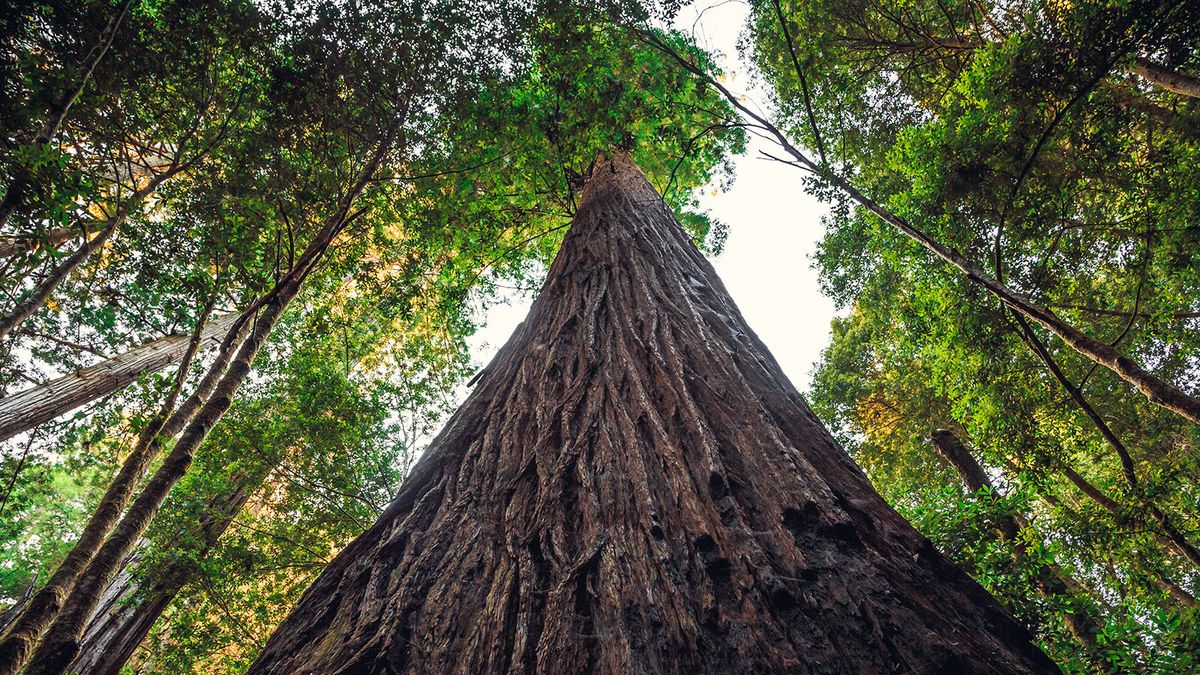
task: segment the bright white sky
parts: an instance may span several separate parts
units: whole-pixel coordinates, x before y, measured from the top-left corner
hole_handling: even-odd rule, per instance
[[[822,295],[810,260],[824,231],[820,221],[827,208],[802,191],[800,170],[758,158],[758,148],[768,148],[764,141],[754,139],[745,155],[736,158],[736,180],[728,192],[704,195],[701,206],[714,216],[731,227],[724,252],[712,262],[751,326],[769,348],[791,380],[802,392],[808,389],[812,367],[827,344],[834,309],[832,301]],[[748,65],[739,59],[735,44],[745,22],[747,6],[738,0],[716,1],[685,8],[676,24],[680,30],[694,31],[700,45],[719,55],[723,68],[730,76],[726,85],[764,106],[768,97],[750,86]],[[482,329],[470,340],[473,361],[480,366],[487,364],[528,312],[531,296],[494,306],[487,312]]]

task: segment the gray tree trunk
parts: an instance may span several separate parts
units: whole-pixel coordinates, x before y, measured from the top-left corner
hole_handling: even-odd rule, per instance
[[[178,361],[186,353],[191,336],[181,333],[149,342],[116,357],[0,400],[0,442],[58,417],[80,406],[115,392],[129,385],[145,374],[156,372]],[[206,349],[219,344],[238,315],[233,313],[213,319],[205,326],[200,349]]]

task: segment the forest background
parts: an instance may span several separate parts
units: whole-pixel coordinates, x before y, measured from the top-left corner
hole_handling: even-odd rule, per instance
[[[330,556],[373,521],[501,332],[494,302],[536,288],[573,209],[573,196],[599,149],[629,148],[697,241],[714,255],[755,225],[768,235],[744,267],[767,287],[739,291],[737,269],[723,269],[751,322],[781,354],[800,341],[825,346],[824,316],[789,283],[809,265],[799,213],[822,218],[825,232],[811,262],[839,313],[806,391],[811,403],[889,502],[1033,629],[1046,650],[1068,671],[1181,671],[1196,668],[1198,532],[1196,327],[1200,327],[1200,9],[1188,2],[771,1],[735,6],[745,21],[736,76],[728,36],[736,21],[720,17],[727,61],[708,53],[691,17],[706,7],[474,3],[45,2],[10,0],[3,14],[2,362],[4,445],[0,459],[0,588],[11,647],[18,627],[79,642],[76,669],[113,657],[139,672],[240,671]],[[721,212],[736,160],[740,179],[772,194],[778,224],[764,227],[760,202]],[[126,353],[100,377],[55,379]],[[793,379],[808,369],[803,357],[784,360]],[[31,607],[59,618],[36,625]]]

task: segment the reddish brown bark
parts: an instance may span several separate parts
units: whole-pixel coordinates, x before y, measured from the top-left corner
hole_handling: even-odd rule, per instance
[[[251,673],[473,673],[1054,672],[1054,666],[1031,643],[1027,631],[889,507],[816,419],[743,319],[717,277],[635,165],[622,157],[597,162],[574,223],[529,316],[483,374],[477,388],[429,448],[379,522],[338,556],[268,642]]]
[[[77,655],[83,631],[102,593],[153,519],[170,491],[189,469],[197,449],[231,404],[237,390],[250,372],[251,364],[278,319],[298,291],[302,278],[285,278],[279,292],[263,307],[247,337],[211,394],[184,429],[182,435],[113,529],[111,534],[77,578],[23,672],[29,675],[48,675],[61,673]],[[24,655],[9,659],[7,653],[0,652],[0,674],[9,675],[21,667]]]

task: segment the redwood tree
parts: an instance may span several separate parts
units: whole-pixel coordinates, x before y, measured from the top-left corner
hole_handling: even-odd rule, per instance
[[[1012,617],[890,508],[817,420],[740,314],[718,278],[632,161],[619,156],[599,161],[582,193],[574,222],[531,314],[481,376],[473,393],[436,439],[379,521],[335,559],[271,638],[251,673],[336,672],[1053,672],[1055,668]]]

